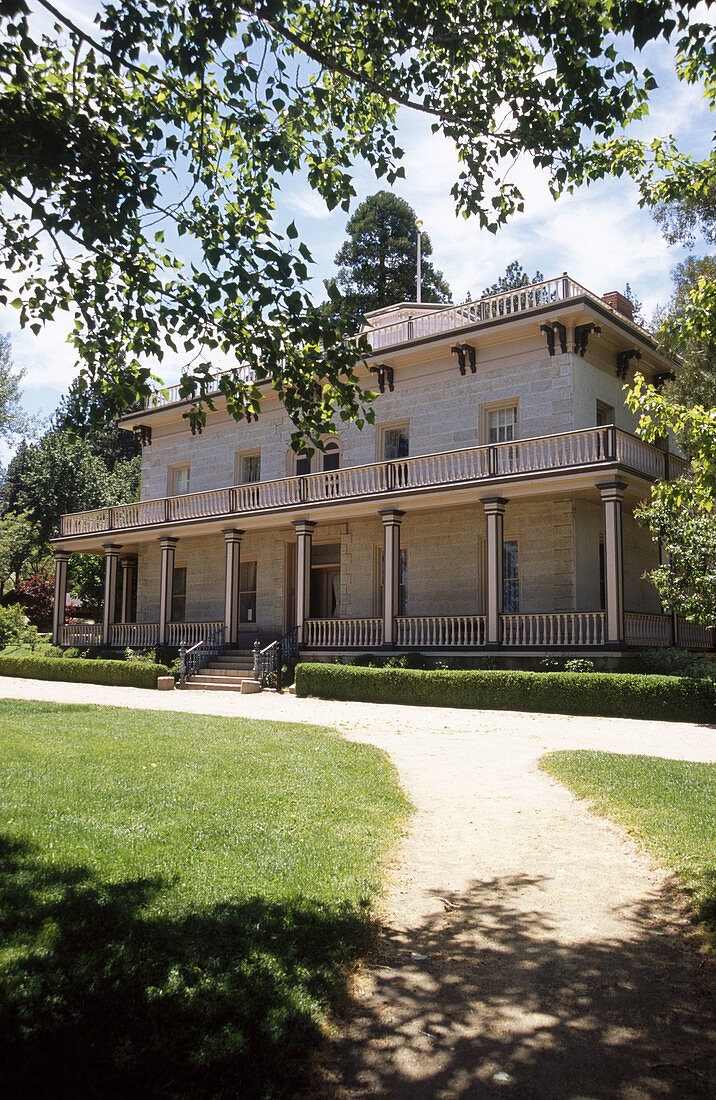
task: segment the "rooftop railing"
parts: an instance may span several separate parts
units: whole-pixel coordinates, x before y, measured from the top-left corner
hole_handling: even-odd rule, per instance
[[[235,486],[97,509],[62,516],[60,536],[73,536],[159,526],[174,523],[288,509],[314,504],[331,503],[468,485],[508,476],[537,475],[555,471],[616,464],[652,479],[677,477],[688,469],[688,463],[610,425],[577,431],[388,461],[373,464]]]
[[[441,307],[395,323],[364,330],[361,334],[367,339],[373,352],[414,340],[443,334],[566,301],[572,298],[585,296],[605,307],[606,302],[565,274],[561,276],[454,306]],[[149,410],[183,400],[180,384],[157,391],[147,400],[144,407]],[[255,372],[250,367],[237,367],[237,372],[241,381],[252,383],[255,379]],[[230,371],[217,374],[217,379]]]

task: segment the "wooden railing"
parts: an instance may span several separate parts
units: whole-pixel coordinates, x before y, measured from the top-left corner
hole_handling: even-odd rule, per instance
[[[154,392],[144,403],[144,409],[149,410],[161,407],[179,401],[189,399],[181,394],[181,383]],[[215,377],[217,381],[222,375],[235,373],[240,381],[250,383],[255,380],[255,373],[253,369],[247,366],[241,366],[229,371],[218,372]],[[208,392],[213,393],[218,392],[218,386],[212,386]]]
[[[370,647],[379,646],[382,642],[382,620],[377,618],[334,619],[310,619],[305,621],[303,648]]]
[[[689,621],[679,616],[677,624],[678,638],[678,645],[683,648],[700,648],[709,649],[714,648],[715,634],[714,630]]]
[[[603,645],[605,638],[605,613],[601,612],[573,612],[505,614],[501,616],[502,644],[508,646],[582,646]]]
[[[456,616],[403,616],[396,619],[398,647],[447,647],[477,646],[485,644],[485,615],[467,616]]]
[[[549,280],[466,303],[421,314],[407,320],[379,327],[366,329],[361,335],[366,336],[373,352],[408,341],[438,335],[485,322],[504,316],[521,313],[583,294],[595,297],[566,275],[557,279]]]
[[[159,633],[159,623],[144,623],[136,622],[134,623],[114,623],[110,628],[110,645],[134,648],[145,648],[154,646],[158,643]]]
[[[191,647],[208,637],[224,626],[223,621],[214,621],[210,622],[171,622],[167,624],[167,646],[179,646],[182,642]]]
[[[670,614],[652,614],[627,612],[624,617],[625,623],[625,643],[631,645],[658,646],[673,644],[673,622]]]
[[[151,500],[62,516],[60,534],[68,536],[114,531],[216,517],[249,514],[325,502],[351,500],[432,488],[472,484],[498,477],[523,475],[618,463],[652,478],[669,474],[676,477],[688,468],[688,463],[647,444],[612,426],[603,426],[555,435],[413,457],[368,465]]]
[[[82,647],[100,645],[102,640],[102,624],[94,624],[74,623],[61,626],[59,633],[59,645],[64,646]]]

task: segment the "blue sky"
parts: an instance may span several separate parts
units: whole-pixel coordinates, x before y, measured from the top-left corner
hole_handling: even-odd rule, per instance
[[[624,288],[627,281],[644,304],[647,316],[670,297],[670,270],[687,253],[683,247],[667,245],[648,212],[638,208],[636,187],[629,180],[605,181],[553,202],[543,176],[525,160],[512,174],[526,196],[526,210],[495,235],[479,229],[477,222],[456,218],[449,191],[457,175],[455,152],[448,141],[431,133],[428,121],[400,112],[400,143],[406,151],[405,164],[406,178],[395,191],[414,206],[432,240],[434,265],[442,270],[452,288],[455,302],[464,300],[469,290],[474,299],[516,258],[531,273],[538,269],[549,279],[565,271],[595,293]],[[29,412],[50,415],[76,372],[73,350],[66,344],[67,320],[50,324],[37,336],[18,328],[16,310],[0,307],[0,331],[11,334],[16,365],[25,369],[24,400]],[[652,101],[650,116],[639,126],[643,136],[674,134],[683,149],[699,154],[710,148],[714,124],[697,90],[675,81],[671,53],[666,47],[657,47],[641,57],[655,73],[660,87]],[[343,239],[347,215],[342,211],[328,212],[320,199],[299,179],[290,181],[279,197],[278,224],[294,220],[316,261],[311,278],[319,296],[322,280],[335,272],[333,259]],[[355,173],[356,203],[385,185],[376,181],[367,169],[359,167]],[[179,361],[163,364],[165,381],[175,380],[180,370]]]

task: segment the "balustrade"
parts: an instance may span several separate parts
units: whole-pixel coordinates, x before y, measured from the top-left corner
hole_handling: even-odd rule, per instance
[[[411,491],[487,481],[495,477],[529,474],[618,462],[650,477],[664,476],[667,458],[671,476],[679,476],[689,464],[610,426],[414,457],[374,464],[145,501],[62,516],[61,536],[82,535],[215,517],[230,516],[289,508],[307,504],[374,497],[404,490]]]
[[[696,649],[709,649],[714,648],[714,630],[689,621],[680,616],[677,621],[678,641],[680,647]]]
[[[502,635],[502,644],[506,646],[582,646],[603,645],[605,637],[605,613],[599,612],[526,613],[516,614],[505,614],[501,615]]]
[[[83,647],[100,645],[102,640],[102,628],[101,624],[74,623],[61,626],[59,634],[59,645],[64,646]]]
[[[671,615],[638,613],[627,612],[624,617],[625,621],[625,643],[631,645],[657,646],[673,644],[673,624]]]
[[[129,623],[113,623],[110,628],[110,645],[119,647],[144,648],[154,646],[158,643],[159,627],[157,623],[127,622]]]
[[[382,620],[378,618],[357,618],[355,619],[309,619],[305,621],[303,648],[340,648],[373,647],[382,644]]]
[[[182,642],[191,647],[204,640],[224,626],[223,621],[214,621],[210,622],[168,622],[167,627],[167,646],[179,646]]]
[[[397,619],[397,645],[409,647],[455,647],[478,646],[485,644],[485,616],[449,616],[402,616]]]

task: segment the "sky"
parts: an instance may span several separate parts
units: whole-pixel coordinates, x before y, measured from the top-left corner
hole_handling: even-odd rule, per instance
[[[454,149],[446,139],[431,133],[428,121],[402,110],[399,117],[399,144],[407,151],[404,163],[406,177],[393,189],[414,207],[433,243],[432,263],[445,274],[456,302],[464,301],[469,292],[474,299],[503,272],[510,261],[518,259],[531,276],[538,269],[549,279],[565,272],[597,294],[624,289],[627,282],[643,304],[646,317],[669,300],[672,268],[688,253],[684,247],[667,245],[648,211],[639,209],[636,188],[630,180],[606,180],[554,201],[548,192],[545,176],[524,160],[512,175],[525,194],[525,210],[495,235],[479,228],[477,221],[457,218],[449,191],[458,173]],[[31,413],[49,417],[77,371],[73,350],[66,342],[68,320],[48,323],[38,336],[19,328],[16,309],[0,307],[0,332],[11,335],[15,365],[24,370],[24,406]],[[639,125],[642,137],[674,135],[682,149],[699,154],[711,147],[714,125],[698,90],[677,82],[674,76],[672,55],[666,46],[652,47],[643,57],[656,76],[660,88],[652,98],[650,116]],[[322,281],[335,273],[334,257],[344,238],[347,216],[344,211],[329,212],[321,200],[301,180],[292,180],[280,195],[277,222],[295,220],[301,236],[313,253],[312,281],[315,297],[321,297]],[[359,165],[354,179],[357,195],[353,206],[386,185]],[[178,378],[180,362],[162,366],[165,382]],[[10,452],[6,448],[0,459],[6,462]],[[696,253],[708,250],[697,242]]]

